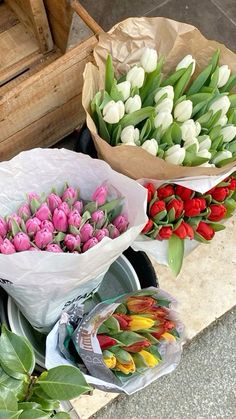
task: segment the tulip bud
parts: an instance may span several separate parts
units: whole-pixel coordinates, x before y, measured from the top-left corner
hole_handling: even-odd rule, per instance
[[[151,217],[155,217],[158,214],[166,210],[166,205],[164,201],[160,200],[155,202],[154,202],[151,207],[149,211]]]
[[[191,198],[193,194],[193,190],[190,189],[179,185],[176,185],[175,190],[175,195],[179,196],[182,200],[183,201],[184,201]]]
[[[80,235],[82,243],[83,242],[87,242],[91,237],[92,239],[94,229],[93,229],[92,225],[89,224],[89,223],[85,223],[87,224],[84,224],[80,230]]]
[[[221,96],[221,97],[217,99],[210,105],[209,110],[212,110],[214,115],[217,111],[221,110],[221,117],[227,114],[228,111],[231,105],[229,98],[226,96]]]
[[[135,95],[134,97],[129,97],[129,98],[125,103],[125,111],[128,115],[129,114],[141,109],[142,105],[141,99],[139,95]]]
[[[41,225],[41,221],[36,217],[34,217],[26,221],[26,229],[28,234],[33,235],[37,233],[38,230],[39,232]]]
[[[208,150],[204,149],[203,149],[198,152],[197,153],[197,157],[208,158],[206,159],[211,159],[211,154]]]
[[[222,127],[226,125],[228,121],[228,119],[226,115],[222,115],[224,116],[220,116],[222,117],[218,120],[217,125],[221,125]]]
[[[129,330],[134,331],[143,330],[148,329],[154,326],[155,322],[155,321],[149,318],[136,315],[131,315],[129,316],[131,320],[129,324]]]
[[[109,232],[107,228],[103,228],[103,229],[96,230],[94,234],[94,236],[98,241],[99,242],[105,237],[109,237]]]
[[[129,98],[131,89],[131,83],[129,81],[126,81],[122,82],[116,85],[118,91],[122,94],[123,98],[124,102],[125,101]]]
[[[156,190],[155,186],[151,183],[148,183],[143,186],[147,189],[148,194],[148,198],[147,200],[149,203],[152,199],[156,191]]]
[[[167,98],[173,100],[174,98],[174,91],[173,86],[169,85],[164,87],[163,87],[159,89],[155,95],[155,97],[154,99],[156,104],[164,95],[167,95]]]
[[[174,187],[172,185],[168,184],[162,186],[157,189],[157,195],[160,200],[166,199],[167,198],[173,195],[175,195]]]
[[[42,229],[37,232],[35,236],[35,244],[36,244],[38,248],[43,249],[53,240],[53,236],[51,232],[46,229]]]
[[[157,63],[158,55],[156,50],[151,48],[146,47],[141,57],[140,62],[146,73],[150,73],[154,71],[156,69],[157,65]]]
[[[73,209],[77,210],[81,216],[83,209],[83,202],[81,201],[76,201],[73,206]]]
[[[61,248],[58,244],[54,244],[52,243],[47,245],[45,250],[49,252],[59,253],[63,252]]]
[[[183,122],[190,119],[192,114],[193,106],[191,100],[183,100],[183,101],[177,104],[174,109],[174,117],[177,121],[182,122]]]
[[[179,144],[178,144],[169,148],[165,153],[165,161],[172,164],[177,165],[181,165],[183,162],[184,161],[186,152],[184,148],[181,148]]]
[[[134,67],[129,70],[126,76],[126,80],[130,82],[133,89],[135,87],[141,88],[143,85],[145,76],[145,72],[143,68],[135,65]]]
[[[67,202],[62,202],[60,205],[59,203],[58,210],[61,210],[68,216],[70,212],[70,208]]]
[[[123,102],[121,101],[116,102],[113,100],[111,100],[111,101],[107,103],[103,109],[103,118],[105,122],[112,124],[118,123],[122,117],[123,117],[125,112],[125,108]]]
[[[0,253],[5,254],[12,254],[16,252],[14,245],[10,242],[11,241],[5,238],[3,241],[3,242],[0,246]]]
[[[74,203],[77,199],[78,195],[78,191],[75,189],[71,187],[68,187],[64,192],[62,196],[62,200],[63,202],[67,202],[69,205],[73,205]]]
[[[43,220],[40,225],[40,229],[46,229],[51,232],[53,233],[54,230],[54,226],[52,222],[47,220]]]
[[[205,135],[198,137],[199,145],[199,151],[201,151],[205,149],[205,150],[209,150],[211,147],[211,140],[209,136],[208,135]]]
[[[197,121],[196,123],[193,119],[189,119],[182,123],[182,124],[180,127],[183,141],[186,141],[193,138],[198,136],[201,130],[201,126]]]
[[[217,187],[207,193],[211,194],[213,199],[217,201],[223,201],[228,197],[229,193],[229,189],[225,187]]]
[[[215,233],[212,227],[208,224],[202,221],[200,221],[196,230],[196,232],[200,235],[206,240],[210,240],[214,237]]]
[[[174,210],[174,215],[175,219],[181,218],[180,217],[183,213],[184,205],[183,201],[176,198],[173,198],[172,200],[168,202],[166,208],[169,213],[170,210]]]
[[[130,312],[139,313],[144,313],[151,307],[155,305],[156,301],[152,297],[140,296],[131,296],[127,298],[126,305],[128,309]]]
[[[68,218],[68,222],[69,226],[73,226],[77,228],[80,226],[81,222],[81,216],[77,210],[73,210],[69,213]]]
[[[93,212],[91,216],[91,220],[96,223],[100,221],[104,220],[105,216],[104,211],[100,210],[97,210]]]
[[[112,224],[109,224],[107,227],[107,228],[109,232],[109,237],[112,239],[114,239],[118,237],[119,236],[120,236],[119,230]]]
[[[121,131],[121,142],[125,144],[125,143],[129,143],[132,142],[137,143],[139,140],[139,129],[134,127],[133,125],[130,125],[126,127]]]
[[[229,65],[223,65],[219,67],[219,76],[217,84],[217,87],[220,88],[224,86],[227,83],[231,73],[231,71],[228,66]]]
[[[30,240],[27,234],[23,233],[24,232],[19,232],[14,236],[13,243],[16,250],[16,251],[20,252],[21,251],[25,251],[29,249],[31,247]]]
[[[97,239],[94,237],[91,238],[87,241],[85,242],[83,246],[82,251],[85,252],[99,243]]]
[[[27,194],[27,197],[30,203],[33,199],[34,200],[40,201],[40,197],[37,193],[33,192],[31,192]]]
[[[173,233],[177,236],[182,239],[184,239],[188,237],[192,240],[194,237],[194,232],[192,226],[187,223],[184,221],[182,221],[178,228],[173,231]]]
[[[197,153],[199,149],[199,146],[198,139],[193,137],[193,138],[186,140],[183,146],[185,149],[186,150],[190,147],[194,145],[195,146],[194,148],[194,152]]]
[[[168,112],[160,112],[155,116],[154,120],[154,124],[155,128],[161,127],[160,128],[164,131],[166,131],[168,127],[172,124],[173,120],[172,114]]]
[[[104,363],[106,366],[106,367],[110,369],[114,369],[116,365],[116,359],[115,355],[111,352],[107,350],[104,350],[103,353],[103,359]]]
[[[149,219],[141,232],[142,234],[146,234],[152,230],[154,224],[152,220],[150,219]]]
[[[42,221],[44,220],[48,220],[51,218],[51,214],[52,215],[50,210],[47,204],[45,203],[43,203],[36,212],[36,217]]]
[[[227,208],[223,205],[222,204],[216,205],[218,204],[211,204],[213,205],[209,205],[210,213],[207,218],[211,221],[216,222],[218,222],[225,218],[227,212]]]
[[[64,243],[68,250],[72,252],[73,251],[79,248],[80,248],[81,240],[79,235],[73,236],[75,235],[69,234],[67,234],[64,239]]]
[[[99,186],[94,192],[92,195],[92,200],[96,202],[100,206],[105,204],[107,199],[108,190],[107,186]]]
[[[203,198],[191,198],[193,199],[188,199],[185,201],[184,202],[184,213],[186,217],[192,217],[199,216],[201,212],[202,211],[206,209],[206,200]]]
[[[218,152],[214,157],[212,161],[215,165],[219,163],[224,160],[228,159],[232,157],[232,153],[231,152],[227,150],[223,150],[223,151]]]
[[[101,350],[104,350],[113,346],[117,344],[117,340],[109,336],[102,334],[98,334],[97,337],[99,344],[101,348]]]
[[[151,346],[151,344],[148,340],[144,340],[131,344],[132,345],[122,347],[122,349],[123,349],[129,352],[134,353],[140,352],[142,350]]]
[[[176,67],[176,71],[177,70],[184,68],[188,68],[191,63],[193,63],[193,68],[191,74],[192,75],[194,73],[196,64],[196,60],[194,59],[193,59],[192,55],[188,54],[190,55],[187,55],[180,61]]]
[[[139,355],[141,355],[146,364],[149,368],[154,368],[155,366],[159,364],[160,360],[154,356],[154,355],[149,352],[145,350],[141,350],[139,353]]]
[[[53,213],[56,208],[58,208],[58,207],[62,202],[61,198],[57,195],[53,193],[52,193],[48,195],[47,199],[47,203],[49,208],[52,213]]]
[[[124,233],[127,229],[129,224],[128,217],[126,215],[122,215],[122,214],[118,216],[112,221],[113,224],[118,230],[120,234]]]
[[[169,239],[173,234],[173,232],[172,227],[168,226],[163,226],[159,229],[158,234],[156,238],[158,240]]]
[[[220,135],[223,135],[223,142],[227,143],[231,141],[235,138],[236,134],[236,126],[232,125],[230,125],[223,127],[221,130]]]
[[[31,213],[30,206],[26,203],[22,205],[21,206],[18,210],[17,212],[20,217],[25,221],[26,221],[31,217]]]
[[[64,211],[58,208],[57,207],[54,211],[53,216],[53,222],[55,229],[62,232],[66,232],[68,228],[68,222],[67,217]]]
[[[154,139],[149,139],[151,140],[146,140],[142,145],[141,147],[149,153],[155,156],[157,155],[158,149],[158,144],[156,140]]]
[[[1,217],[0,218],[0,235],[4,238],[6,235],[8,231],[8,225],[6,221]]]
[[[9,231],[10,229],[11,231],[13,227],[12,224],[12,220],[14,220],[18,225],[19,227],[21,223],[21,218],[15,213],[14,213],[12,214],[7,218],[8,224]]]
[[[160,103],[156,105],[155,109],[156,113],[160,112],[164,112],[171,113],[173,108],[173,100],[168,98],[164,98]]]

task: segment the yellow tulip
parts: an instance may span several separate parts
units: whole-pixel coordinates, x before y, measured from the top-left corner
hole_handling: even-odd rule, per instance
[[[123,364],[118,361],[116,363],[116,370],[119,371],[120,371],[127,375],[127,374],[134,373],[136,369],[134,361],[132,360],[131,362],[127,364]]]
[[[152,368],[156,366],[157,364],[158,366],[159,361],[154,355],[147,351],[143,350],[142,349],[139,353],[139,355],[141,355],[144,359],[144,360],[148,366],[148,367]]]
[[[103,350],[103,360],[106,366],[110,369],[111,369],[115,368],[117,360],[116,359],[115,355],[109,351],[105,350],[104,352]]]
[[[166,332],[164,333],[163,333],[161,337],[170,342],[175,342],[176,339],[175,338],[173,335],[167,332]]]
[[[149,318],[136,315],[130,315],[130,318],[131,320],[129,324],[129,328],[131,331],[135,331],[148,329],[154,326],[155,322],[155,321]]]

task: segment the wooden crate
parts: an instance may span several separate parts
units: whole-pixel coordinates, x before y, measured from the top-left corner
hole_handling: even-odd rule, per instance
[[[91,53],[98,38],[92,33],[97,33],[102,30],[87,13],[76,0],[71,1],[67,0],[6,0],[0,3],[0,161],[9,159],[21,151],[35,147],[49,147],[71,132],[84,120],[84,113],[81,106],[82,74],[86,62],[92,59]]]

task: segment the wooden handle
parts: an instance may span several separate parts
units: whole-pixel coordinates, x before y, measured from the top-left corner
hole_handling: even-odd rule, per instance
[[[89,14],[83,6],[76,0],[72,0],[71,2],[71,6],[74,10],[87,25],[94,33],[96,35],[99,33],[104,32],[103,30],[97,23]]]

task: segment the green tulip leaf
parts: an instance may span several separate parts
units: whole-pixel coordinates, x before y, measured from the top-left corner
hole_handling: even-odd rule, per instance
[[[196,106],[202,103],[205,104],[208,100],[212,98],[212,94],[208,93],[197,93],[193,94],[189,95],[191,96],[187,96],[187,99],[192,101],[193,105],[193,107],[197,107]]]
[[[162,358],[157,348],[157,346],[153,345],[148,348],[146,350],[156,357],[158,360],[162,360]]]
[[[98,91],[95,95],[91,102],[90,106],[91,110],[91,112],[93,115],[96,110],[96,106],[100,107],[100,106],[102,102],[102,92],[100,91]],[[57,191],[52,191],[52,192],[57,194]]]
[[[12,228],[11,228],[13,236],[14,236],[18,233],[21,232],[21,229],[18,224],[16,220],[14,218],[11,220],[11,224]]]
[[[108,54],[106,62],[105,75],[105,90],[110,94],[113,85],[114,79],[114,71],[112,58],[110,54]]]
[[[201,116],[201,117],[197,119],[197,123],[198,122],[203,126],[207,123],[208,123],[211,118],[213,115],[213,111],[211,110],[209,111]]]
[[[11,332],[3,325],[2,328],[2,332],[0,338],[0,363],[4,371],[13,378],[20,379],[24,378],[26,374],[32,374],[35,364],[35,358],[34,353],[30,344],[25,338],[17,335]]]
[[[18,411],[18,405],[16,397],[12,390],[11,390],[4,386],[0,384],[0,410]]]
[[[176,338],[180,338],[180,335],[176,329],[173,329],[167,332],[169,333],[175,337]]]
[[[230,94],[228,97],[231,103],[231,107],[234,108],[236,107],[236,93],[234,94]]]
[[[192,167],[201,165],[209,160],[208,158],[198,157],[195,153],[191,153],[187,151],[186,152],[186,153],[184,161],[184,166]]]
[[[161,69],[163,65],[164,61],[164,57],[160,57],[158,61],[156,69],[152,72],[148,74],[147,75],[145,81],[143,85],[140,89],[140,96],[143,104],[145,102],[149,102],[148,106],[152,104],[153,102],[156,91],[160,84],[161,78]],[[155,92],[153,95],[154,90]],[[148,96],[149,97],[149,101],[148,98]],[[146,103],[145,106],[147,106]]]
[[[218,82],[219,78],[219,67],[218,65],[213,73],[212,73],[210,82],[209,87],[213,88],[213,89],[217,87]]]
[[[212,66],[212,74],[215,71],[219,61],[220,54],[220,50],[218,48],[214,53],[210,61],[210,63]]]
[[[149,119],[148,118],[145,122],[143,127],[140,133],[140,141],[142,145],[144,140],[145,141],[148,138],[152,128],[151,120]]]
[[[228,150],[233,154],[236,153],[236,140],[233,141],[232,140],[229,144],[228,142],[227,149]]]
[[[215,126],[210,130],[209,135],[212,141],[213,141],[219,137],[222,127],[220,125],[216,125],[218,126]]]
[[[175,144],[179,144],[181,143],[182,135],[181,129],[179,125],[175,122],[173,124],[172,122],[171,129],[171,134],[172,142]]]
[[[112,146],[116,146],[120,141],[121,133],[122,129],[120,125],[117,125],[114,130],[112,134],[111,144]]]
[[[188,95],[192,95],[198,93],[199,91],[203,86],[209,77],[211,73],[212,69],[212,64],[209,64],[198,76],[193,82],[190,87],[188,91]],[[193,99],[188,98],[191,100]]]
[[[38,378],[37,383],[42,390],[46,393],[49,399],[58,400],[69,400],[73,398],[77,397],[82,394],[89,392],[91,388],[85,380],[83,375],[78,368],[71,366],[63,365],[65,366],[60,366],[50,369],[48,372],[44,373]]]
[[[185,72],[186,69],[184,68],[182,68],[176,71],[172,74],[165,80],[161,83],[161,86],[164,87],[168,85],[170,85],[174,86],[182,76]]]
[[[176,276],[178,275],[181,269],[183,261],[184,251],[184,240],[181,239],[177,236],[173,234],[168,241],[168,262],[170,267],[172,271],[175,275]]]
[[[219,120],[221,116],[221,112],[223,111],[220,110],[218,111],[212,115],[212,116],[209,120],[209,121],[204,124],[203,127],[204,127],[210,130],[213,126],[217,125],[217,123]]]
[[[220,137],[214,139],[212,142],[211,146],[211,150],[221,150],[223,143],[223,135],[218,136]]]
[[[233,156],[233,157],[226,159],[225,159],[221,161],[216,164],[216,167],[222,167],[232,162],[236,161],[236,156]]]
[[[115,317],[111,316],[106,320],[104,321],[103,325],[109,329],[109,333],[116,333],[120,332],[120,326],[118,321]]]
[[[222,92],[230,92],[236,85],[236,73],[235,73],[233,74],[232,74],[229,78],[227,82],[224,86],[219,89],[221,93]]]
[[[106,124],[102,116],[102,114],[100,109],[97,105],[96,107],[96,111],[98,119],[98,130],[99,134],[102,138],[103,139],[109,143],[110,143],[110,135]]]
[[[167,213],[167,212],[168,211],[164,210],[162,211],[161,211],[153,217],[154,221],[157,223],[161,220],[162,220],[166,217]]]
[[[192,75],[193,63],[191,63],[187,68],[181,77],[176,84],[174,90],[174,98],[175,102],[181,97],[188,84],[190,80]]]
[[[205,244],[209,244],[211,240],[206,240],[205,238],[195,231],[194,234],[194,239],[200,242]]]
[[[117,198],[119,199],[115,199],[99,207],[99,210],[106,211],[108,212],[106,213],[109,213],[114,210],[117,206],[121,204],[121,201],[124,199],[122,198]]]
[[[23,411],[17,411],[19,412],[12,411],[0,410],[0,418],[3,419],[18,419],[20,416],[22,412]]]
[[[225,226],[221,224],[212,222],[207,223],[210,225],[215,232],[221,231],[225,229]]]
[[[144,358],[139,352],[133,354],[133,358],[136,368],[137,371],[142,371],[144,369],[148,368],[148,364],[146,363]]]
[[[117,340],[121,342],[123,345],[128,346],[133,344],[139,342],[143,341],[143,337],[137,333],[132,331],[123,331],[117,334],[113,334],[112,337]],[[110,351],[113,348],[109,348]]]
[[[175,220],[175,210],[176,209],[172,208],[168,211],[167,216],[168,222],[171,222]]]
[[[117,88],[117,83],[115,79],[113,80],[112,89],[111,87],[110,95],[111,99],[115,101],[116,102],[120,100],[123,101],[123,96],[121,92],[120,93],[118,89]]]
[[[154,107],[149,106],[147,107],[146,107],[136,111],[124,116],[120,121],[119,123],[123,129],[124,128],[127,126],[132,125],[134,125],[135,126],[144,120],[151,117],[153,114],[154,116],[155,111]]]
[[[51,416],[51,414],[38,409],[33,409],[31,410],[26,410],[21,413],[20,418],[21,419],[49,419]]]

